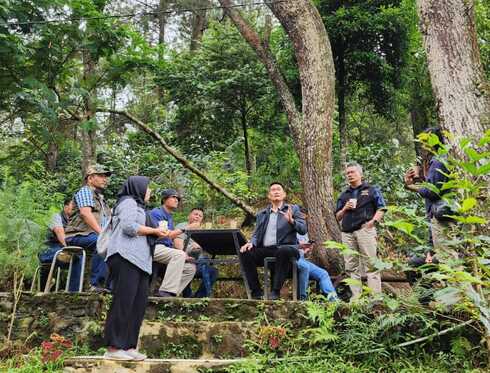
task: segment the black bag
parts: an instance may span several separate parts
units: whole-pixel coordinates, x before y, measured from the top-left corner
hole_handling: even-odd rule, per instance
[[[454,212],[446,201],[442,199],[439,199],[439,200],[432,204],[431,210],[432,212],[433,217],[440,221],[453,221],[454,219],[448,216],[453,215],[455,215],[455,212]]]

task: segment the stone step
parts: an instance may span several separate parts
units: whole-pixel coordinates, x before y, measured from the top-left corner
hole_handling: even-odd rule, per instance
[[[251,338],[254,332],[258,330],[260,324],[253,322],[242,322],[230,321],[222,322],[200,321],[176,322],[154,322],[145,320],[140,331],[140,337],[139,348],[152,358],[183,358],[187,359],[206,358],[237,358],[246,356],[248,353],[245,347],[246,340]]]
[[[255,321],[259,318],[266,316],[270,320],[292,320],[293,322],[304,323],[304,319],[300,316],[305,314],[305,308],[303,303],[290,301],[263,301],[243,299],[232,299],[210,298],[197,299],[177,298],[164,298],[150,297],[145,317],[146,320],[152,321],[156,320],[167,321],[189,321],[193,320],[200,321]]]
[[[69,373],[160,373],[196,373],[205,371],[215,373],[226,372],[226,367],[244,360],[238,359],[169,359],[147,359],[144,361],[138,362],[124,361],[126,362],[105,360],[102,356],[79,356],[65,360],[64,365],[64,372]]]
[[[244,343],[260,326],[272,323],[288,323],[290,328],[299,329],[308,326],[305,305],[299,302],[277,301],[261,301],[238,299],[216,299],[150,298],[141,335],[142,348],[148,351],[150,358],[238,358],[246,355]],[[105,318],[110,305],[111,295],[106,295],[81,293],[77,294],[37,294],[23,293],[18,304],[13,332],[13,340],[31,347],[37,347],[53,333],[60,334],[79,346],[84,346],[92,351],[96,351],[103,346],[102,337]],[[0,299],[0,330],[7,330],[13,305],[11,294],[1,294]],[[192,346],[189,351],[182,348]]]

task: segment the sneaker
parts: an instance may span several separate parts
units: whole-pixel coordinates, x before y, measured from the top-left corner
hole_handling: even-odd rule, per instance
[[[111,290],[103,287],[99,287],[91,285],[89,288],[89,292],[91,292],[103,294],[110,294],[111,292]]]
[[[158,291],[156,295],[156,296],[166,298],[173,297],[177,296],[175,294],[165,291]]]
[[[106,351],[104,355],[104,359],[111,360],[126,361],[130,361],[135,360],[132,356],[125,351],[120,349],[118,350],[110,351]]]
[[[272,291],[269,299],[272,300],[278,300],[280,299],[280,295],[279,292],[275,291]]]
[[[252,292],[252,299],[257,300],[263,300],[263,293],[260,291],[256,292]]]
[[[131,356],[132,358],[133,356],[133,360],[138,361],[142,361],[146,359],[148,357],[144,354],[140,353],[135,349],[130,349],[125,351],[126,354]]]

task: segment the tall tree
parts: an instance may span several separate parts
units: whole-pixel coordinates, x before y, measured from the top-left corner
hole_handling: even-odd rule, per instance
[[[360,83],[366,87],[364,97],[366,101],[372,103],[377,113],[389,118],[392,116],[396,94],[396,90],[401,85],[400,71],[404,64],[407,44],[407,28],[403,13],[400,7],[400,0],[379,0],[375,1],[357,0],[340,1],[336,0],[319,0],[317,5],[326,27],[331,42],[335,66],[338,109],[339,116],[338,121],[340,140],[340,156],[341,164],[346,163],[347,153],[347,146],[350,141],[347,125],[348,100]]]
[[[227,14],[264,64],[277,91],[287,116],[294,142],[300,161],[300,170],[305,203],[309,210],[309,230],[311,237],[320,243],[315,251],[319,259],[332,270],[337,271],[340,265],[338,253],[318,250],[327,239],[340,239],[339,228],[333,213],[334,209],[332,174],[332,127],[335,99],[335,80],[334,65],[328,36],[318,11],[310,0],[299,0],[291,2],[272,2],[267,4],[285,29],[293,46],[300,77],[302,98],[301,109],[297,108],[294,98],[268,46],[268,42],[262,39],[237,10],[233,8],[230,0],[219,0]]]
[[[94,95],[96,95],[96,90],[93,84],[95,77],[95,62],[88,48],[82,51],[83,69],[83,81],[84,85],[87,89],[83,99],[83,109],[84,113],[81,118],[83,122],[81,130],[82,169],[82,175],[85,175],[88,167],[96,163],[97,150],[96,143],[97,127]]]
[[[206,26],[207,20],[206,15],[207,11],[206,11],[205,7],[209,5],[207,1],[203,1],[198,9],[193,12],[191,28],[191,37],[190,50],[193,51],[197,50],[199,48]]]
[[[481,64],[475,25],[474,0],[417,0],[417,7],[420,20],[420,26],[427,54],[429,71],[432,85],[437,104],[439,121],[442,128],[453,135],[449,140],[453,144],[458,144],[462,138],[470,135],[479,138],[483,137],[484,130],[490,125],[489,111],[490,107],[490,96],[488,87]]]

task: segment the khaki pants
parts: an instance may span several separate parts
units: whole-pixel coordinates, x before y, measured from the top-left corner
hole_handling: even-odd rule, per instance
[[[352,250],[357,251],[360,255],[344,255],[345,267],[346,272],[351,278],[360,282],[363,274],[366,273],[367,277],[368,287],[375,293],[381,293],[381,279],[379,271],[369,271],[369,259],[377,256],[377,251],[376,228],[372,228],[361,228],[358,230],[351,233],[346,233],[342,232],[342,242]],[[361,295],[361,284],[350,285],[354,300]]]
[[[446,241],[449,241],[451,239],[449,235],[451,228],[453,224],[449,222],[441,222],[435,218],[432,218],[430,222],[432,241],[434,250],[440,261],[444,261],[448,259],[457,259],[458,255],[456,251],[448,247]]]
[[[169,248],[163,245],[156,245],[154,255],[153,261],[167,265],[165,275],[159,290],[173,293],[177,295],[181,293],[192,280],[196,272],[196,267],[193,263],[185,263],[186,255],[184,251],[172,248]]]

